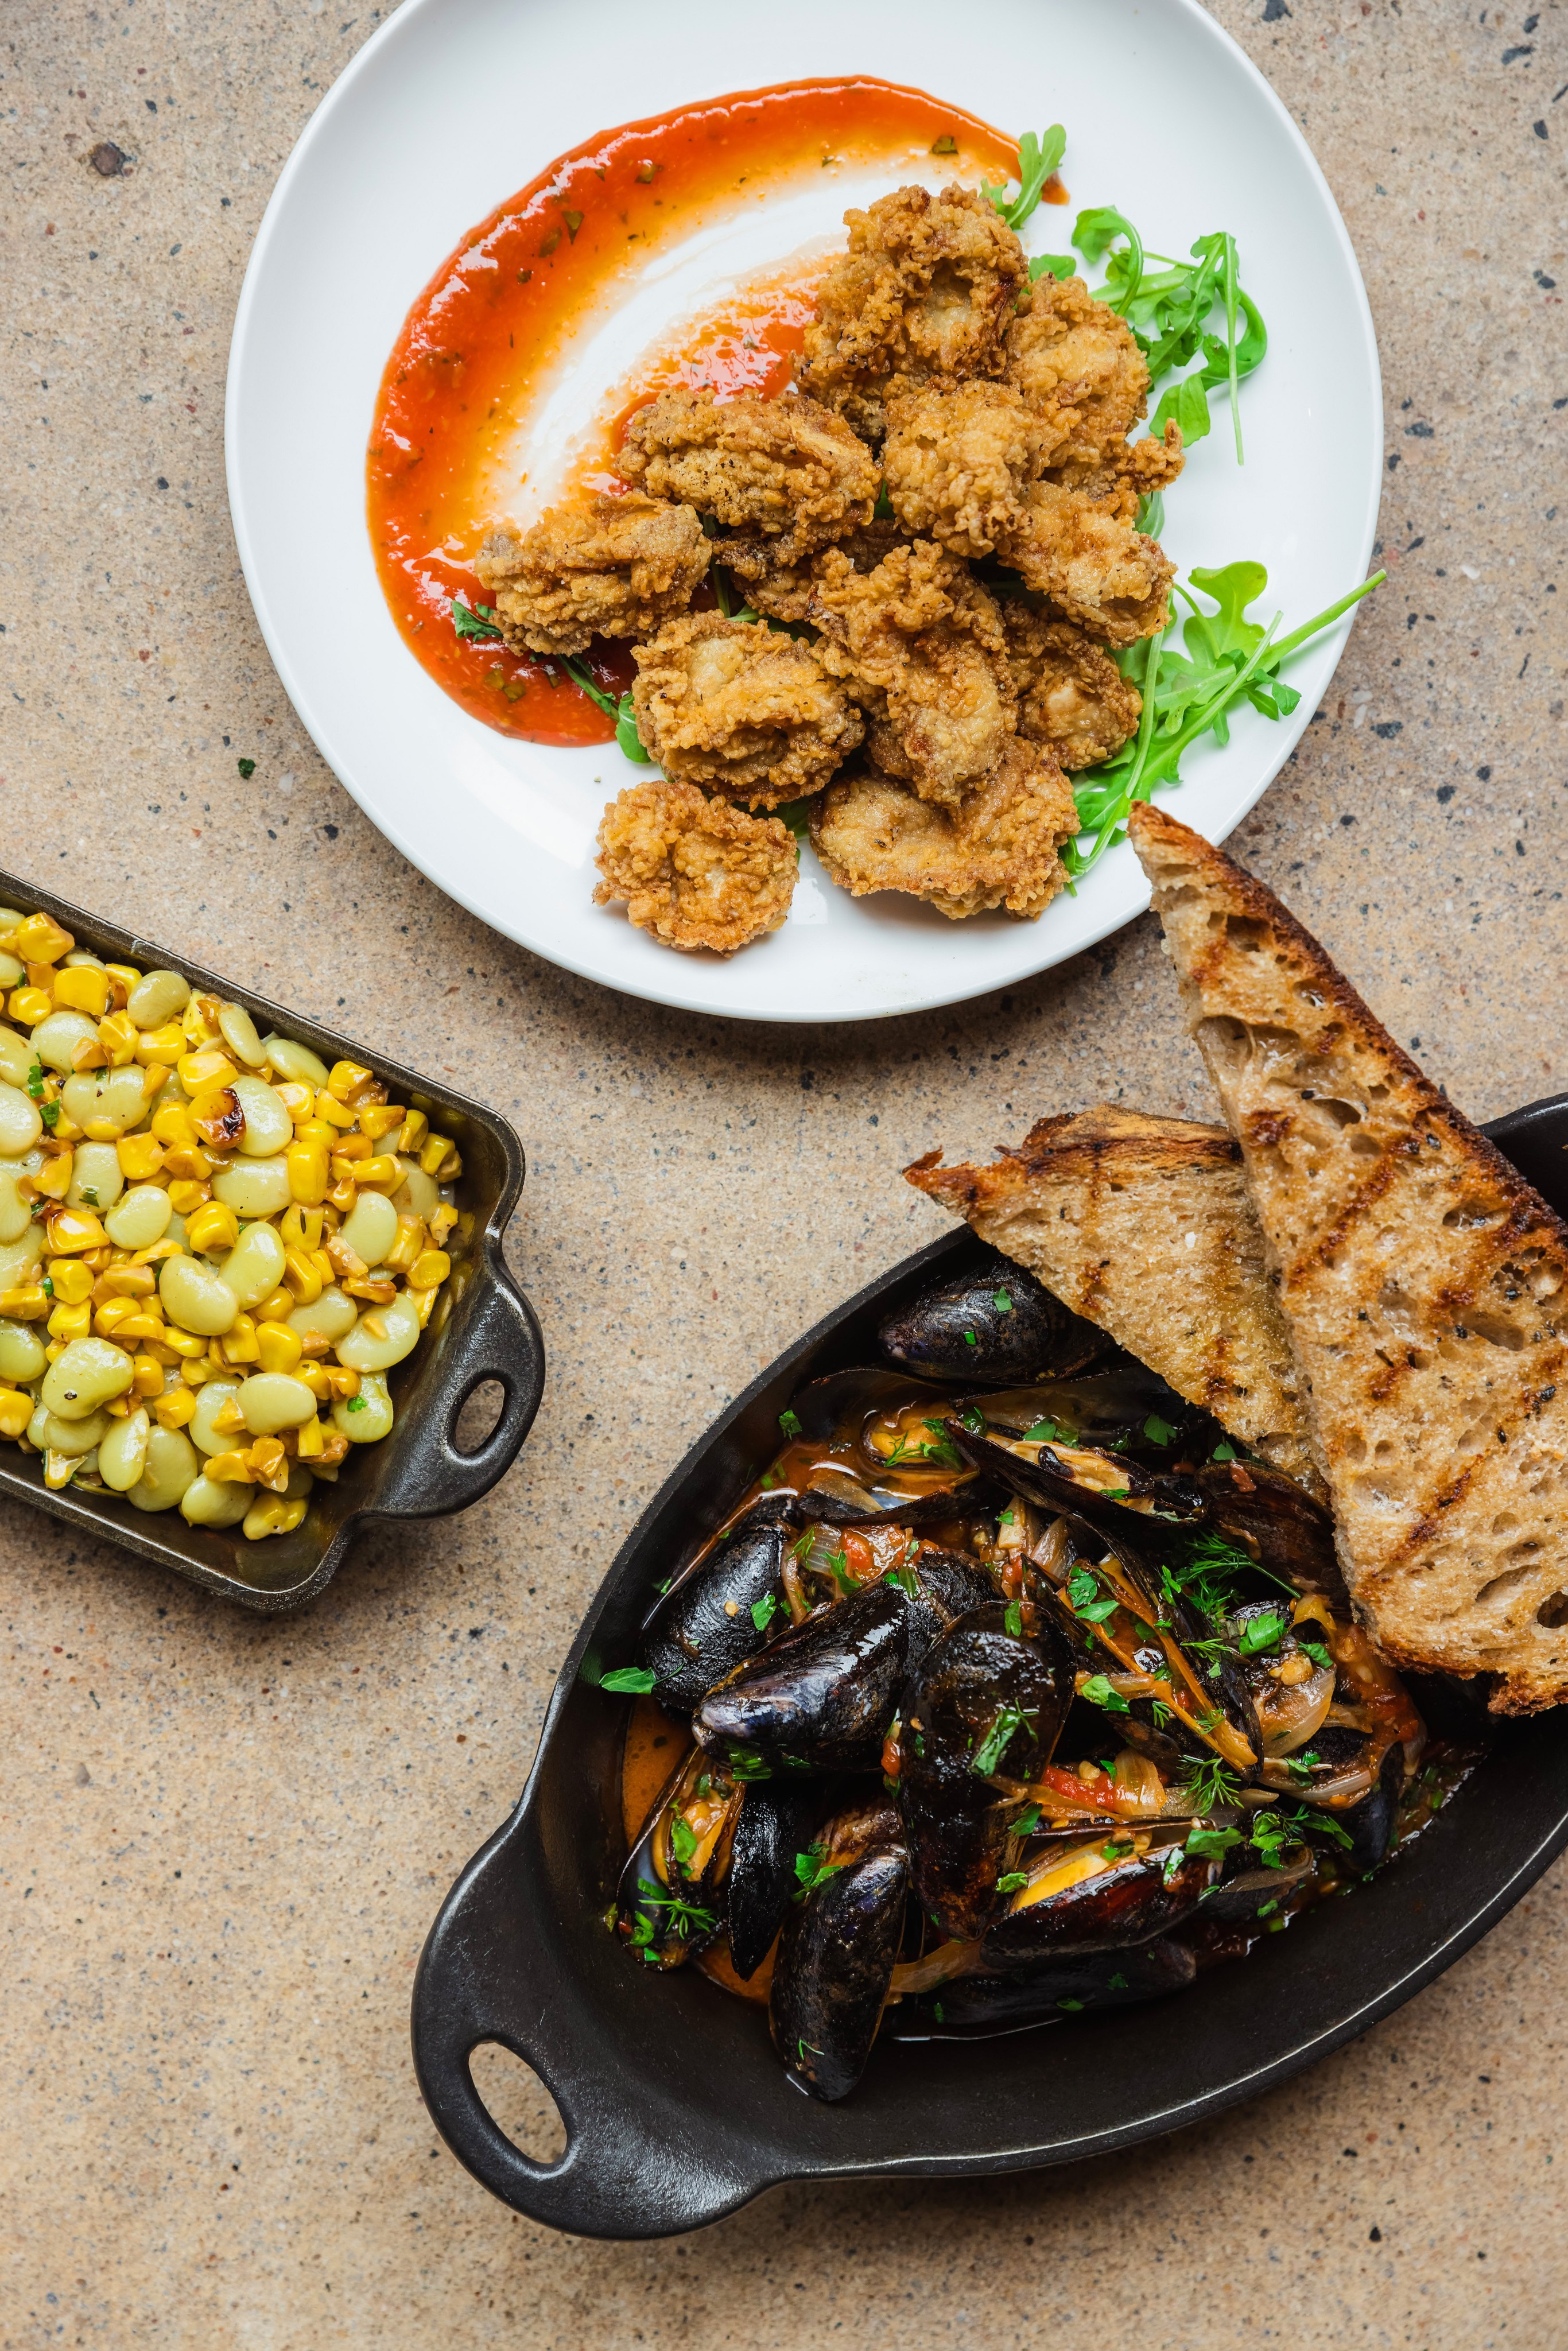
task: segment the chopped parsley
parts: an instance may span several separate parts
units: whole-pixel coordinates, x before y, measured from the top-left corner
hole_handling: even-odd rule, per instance
[[[1034,1743],[1038,1737],[1030,1726],[1040,1709],[1024,1709],[1007,1702],[1002,1706],[971,1760],[971,1769],[977,1776],[986,1777],[996,1771],[1004,1753],[1015,1736],[1021,1730]]]
[[[356,1413],[366,1409],[366,1403],[362,1395],[357,1395],[347,1400],[347,1408],[350,1413]]]
[[[1028,1882],[1028,1873],[1018,1869],[999,1876],[996,1882],[997,1891],[1003,1894],[1014,1893],[1024,1887]]]
[[[1113,1688],[1106,1677],[1101,1674],[1086,1677],[1079,1688],[1078,1695],[1092,1704],[1106,1711],[1128,1713],[1130,1709],[1128,1700]]]
[[[236,760],[237,770],[242,778],[248,780],[255,773],[256,763],[254,758],[241,758]]]
[[[1305,1640],[1297,1634],[1297,1646],[1319,1670],[1331,1670],[1334,1662],[1328,1649],[1321,1644]]]
[[[1040,1814],[1039,1803],[1030,1803],[1013,1824],[1013,1834],[1021,1836],[1032,1834],[1039,1824]]]
[[[1244,1841],[1241,1832],[1234,1828],[1214,1829],[1197,1828],[1190,1833],[1183,1849],[1186,1855],[1192,1857],[1218,1859],[1233,1847]]]
[[[1021,1605],[1017,1600],[1009,1604],[1004,1614],[1004,1625],[1007,1633],[1016,1638],[1022,1635],[1022,1623]]]
[[[1108,1988],[1117,1990],[1124,1990],[1128,1988],[1128,1980],[1125,1975],[1118,1971],[1111,1976],[1108,1980]]]
[[[771,1769],[757,1750],[741,1746],[733,1746],[728,1749],[727,1760],[732,1778],[742,1784],[766,1780],[771,1778]]]
[[[1071,2012],[1080,2012],[1085,2004],[1082,2001],[1068,1996],[1058,2000],[1056,2005],[1061,2010]]]
[[[992,1296],[992,1305],[998,1313],[1008,1313],[1013,1311],[1014,1302],[1009,1294],[1004,1290],[998,1290]]]
[[[801,1901],[833,1875],[845,1867],[846,1864],[828,1862],[815,1850],[795,1855],[794,1869],[798,1883],[793,1898]]]
[[[1152,1443],[1164,1447],[1174,1441],[1176,1432],[1171,1425],[1157,1415],[1150,1415],[1144,1423],[1143,1435]]]
[[[801,1431],[801,1425],[798,1416],[791,1409],[786,1409],[778,1416],[778,1425],[782,1434],[788,1438],[793,1438],[799,1437]]]
[[[1080,1568],[1070,1576],[1067,1587],[1067,1597],[1075,1615],[1084,1622],[1095,1624],[1103,1623],[1117,1612],[1121,1603],[1113,1596],[1102,1596],[1096,1577],[1090,1570]]]
[[[629,1667],[612,1670],[601,1677],[601,1687],[608,1692],[619,1695],[645,1695],[651,1693],[654,1686],[655,1676],[649,1667]]]
[[[770,1592],[751,1605],[750,1614],[754,1625],[758,1632],[766,1632],[779,1604],[778,1595]]]
[[[1283,1612],[1275,1607],[1266,1613],[1246,1620],[1240,1627],[1238,1646],[1242,1656],[1259,1656],[1279,1646],[1287,1629]]]
[[[42,1102],[40,1106],[40,1114],[43,1124],[47,1129],[52,1131],[57,1123],[60,1113],[60,1106],[57,1101],[49,1100]]]
[[[35,1060],[28,1071],[26,1081],[26,1091],[36,1103],[43,1099],[44,1084],[41,1062]]]

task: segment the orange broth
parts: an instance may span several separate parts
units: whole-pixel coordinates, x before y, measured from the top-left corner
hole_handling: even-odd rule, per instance
[[[938,152],[956,172],[1017,179],[1018,145],[983,121],[917,90],[861,78],[788,84],[690,106],[597,135],[555,162],[460,241],[411,309],[383,374],[368,454],[368,517],[381,583],[402,638],[429,674],[469,713],[507,736],[553,745],[584,745],[612,740],[613,724],[551,659],[517,655],[499,643],[458,638],[450,617],[455,597],[474,607],[486,600],[471,562],[488,525],[480,487],[487,457],[512,434],[588,313],[619,285],[630,286],[654,253],[701,227],[705,213],[732,210],[800,176],[838,164],[889,163],[891,188],[902,165]],[[581,488],[604,487],[627,416],[668,382],[713,387],[721,396],[783,390],[811,315],[816,266],[754,282],[702,325],[685,346],[650,360],[636,395],[601,421],[600,472],[583,472]],[[585,660],[602,689],[619,695],[633,675],[629,648],[596,638]],[[1054,175],[1046,200],[1068,201]]]

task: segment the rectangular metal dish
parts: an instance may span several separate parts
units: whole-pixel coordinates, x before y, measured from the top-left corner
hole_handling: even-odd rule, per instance
[[[397,1418],[383,1442],[352,1447],[335,1483],[317,1482],[304,1522],[291,1534],[250,1542],[238,1531],[192,1527],[175,1511],[143,1516],[119,1498],[46,1487],[41,1457],[0,1442],[0,1491],[62,1518],[85,1535],[113,1542],[246,1606],[269,1613],[294,1609],[318,1595],[340,1566],[361,1523],[376,1518],[417,1518],[453,1513],[479,1499],[513,1463],[537,1412],[544,1380],[544,1347],[535,1312],[504,1265],[500,1239],[525,1183],[525,1155],[509,1124],[477,1103],[175,953],[93,916],[22,877],[0,871],[0,903],[49,914],[88,951],[143,968],[177,968],[195,986],[246,1007],[264,1034],[272,1028],[298,1040],[327,1061],[359,1060],[457,1143],[464,1163],[457,1192],[461,1220],[447,1244],[454,1266],[425,1332],[411,1355],[388,1376]],[[476,1451],[461,1452],[455,1443],[457,1421],[471,1394],[488,1380],[505,1392],[499,1418]]]

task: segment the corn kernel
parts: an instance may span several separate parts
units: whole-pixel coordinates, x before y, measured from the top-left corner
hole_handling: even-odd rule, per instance
[[[333,1156],[351,1164],[369,1160],[372,1154],[372,1146],[368,1137],[359,1133],[349,1133],[336,1137],[333,1146]]]
[[[52,1489],[58,1489],[68,1484],[79,1467],[79,1457],[61,1454],[47,1448],[44,1454],[44,1474],[46,1485]]]
[[[204,1473],[214,1483],[230,1482],[247,1485],[256,1483],[255,1474],[246,1452],[243,1449],[236,1449],[207,1458]]]
[[[221,1349],[221,1362],[228,1367],[258,1362],[259,1348],[256,1324],[251,1314],[243,1312],[237,1315],[228,1332],[212,1343],[213,1352],[216,1356]]]
[[[0,1391],[0,1436],[14,1439],[23,1434],[32,1415],[34,1405],[32,1396],[6,1387]]]
[[[333,1470],[347,1456],[350,1440],[340,1431],[334,1429],[325,1434],[322,1452],[319,1459],[313,1466],[313,1474],[319,1475],[329,1470]]]
[[[401,1128],[395,1148],[400,1155],[412,1155],[417,1154],[428,1137],[429,1126],[427,1114],[413,1109],[408,1113]]]
[[[227,1083],[208,1086],[193,1098],[190,1106],[191,1120],[204,1144],[222,1150],[232,1150],[239,1144],[245,1130],[245,1115],[233,1087]]]
[[[393,1245],[382,1259],[382,1270],[388,1273],[405,1273],[424,1246],[425,1230],[423,1219],[413,1214],[400,1214]]]
[[[193,1179],[181,1179],[170,1183],[167,1187],[169,1196],[175,1212],[189,1217],[212,1196],[209,1183]]]
[[[12,1019],[24,1027],[34,1027],[53,1010],[52,999],[47,991],[34,987],[23,987],[15,989],[7,999],[7,1009]]]
[[[73,936],[46,914],[37,911],[19,925],[15,934],[15,953],[24,960],[53,964],[74,949],[76,943]]]
[[[108,1245],[107,1236],[98,1217],[85,1209],[63,1207],[49,1217],[46,1227],[45,1248],[47,1255],[73,1255]]]
[[[138,1346],[166,1347],[170,1332],[160,1312],[152,1311],[153,1301],[131,1301],[136,1310],[119,1322],[114,1334],[119,1343]]]
[[[193,1416],[197,1407],[197,1397],[192,1390],[182,1386],[159,1395],[153,1405],[153,1416],[163,1428],[176,1429],[186,1426]]]
[[[159,1029],[140,1032],[135,1050],[135,1060],[145,1068],[155,1063],[162,1069],[174,1064],[187,1052],[187,1041],[179,1022],[171,1021]]]
[[[211,1426],[214,1435],[236,1435],[246,1429],[245,1416],[231,1397],[224,1403],[211,1417]]]
[[[430,1234],[432,1244],[436,1247],[444,1247],[449,1235],[459,1221],[458,1210],[449,1204],[444,1202],[432,1215],[430,1221]]]
[[[287,1147],[286,1157],[290,1191],[294,1201],[304,1207],[319,1207],[325,1198],[329,1181],[329,1152],[321,1142],[297,1139]]]
[[[335,1274],[343,1278],[362,1280],[369,1271],[367,1264],[347,1242],[340,1232],[332,1235],[326,1245],[326,1254]]]
[[[123,1008],[130,994],[140,982],[143,975],[141,970],[131,965],[110,962],[105,967],[110,977],[115,1009]]]
[[[326,1433],[320,1419],[310,1419],[303,1424],[297,1433],[297,1452],[298,1459],[307,1460],[318,1458],[321,1451]]]
[[[151,1134],[164,1146],[188,1149],[200,1147],[201,1139],[191,1119],[188,1106],[183,1103],[168,1102],[161,1105],[153,1114],[151,1123]]]
[[[147,1352],[138,1352],[133,1357],[133,1374],[131,1394],[138,1397],[156,1396],[162,1393],[165,1368]]]
[[[351,1176],[342,1173],[329,1187],[326,1196],[326,1203],[345,1216],[350,1212],[355,1204],[358,1195],[357,1187]]]
[[[333,1392],[330,1385],[328,1367],[324,1364],[312,1361],[308,1353],[297,1366],[293,1374],[308,1386],[319,1403],[331,1402]]]
[[[63,1151],[44,1162],[31,1180],[36,1197],[62,1201],[71,1184],[74,1156],[74,1151],[68,1145]]]
[[[441,1289],[437,1287],[424,1290],[411,1290],[407,1293],[416,1310],[421,1329],[427,1327],[436,1302],[442,1294]]]
[[[101,1044],[96,1038],[79,1040],[72,1049],[71,1061],[72,1073],[80,1073],[107,1067],[107,1056]]]
[[[315,1096],[313,1090],[306,1083],[292,1081],[274,1081],[274,1089],[287,1109],[296,1125],[313,1118]]]
[[[56,1007],[80,1011],[96,1019],[101,1019],[109,1008],[110,983],[108,973],[102,967],[72,967],[59,971],[54,982],[53,991]]]
[[[402,1127],[408,1114],[403,1106],[388,1103],[362,1105],[359,1113],[359,1125],[361,1134],[374,1142]]]
[[[93,1290],[95,1303],[101,1304],[110,1297],[120,1297],[139,1300],[151,1300],[156,1288],[156,1278],[145,1264],[121,1262],[117,1259],[109,1269],[99,1275]]]
[[[355,1169],[355,1180],[361,1189],[396,1190],[401,1187],[405,1179],[401,1162],[394,1155],[385,1154],[372,1156],[360,1162]]]
[[[262,1372],[269,1374],[292,1374],[302,1358],[302,1339],[281,1322],[259,1322],[256,1332],[257,1357]]]
[[[309,1255],[298,1249],[286,1249],[284,1284],[292,1293],[297,1304],[308,1306],[314,1303],[320,1296],[327,1284]]]
[[[0,1291],[0,1315],[13,1320],[32,1321],[42,1320],[49,1311],[51,1301],[40,1283],[22,1285]]]
[[[48,1318],[47,1327],[52,1336],[68,1343],[88,1337],[91,1331],[92,1311],[89,1304],[85,1302],[77,1305],[57,1304]]]
[[[89,1268],[78,1259],[72,1259],[63,1261],[52,1270],[51,1279],[56,1301],[70,1306],[79,1305],[91,1298],[94,1287],[94,1277]]]
[[[218,998],[208,996],[192,995],[179,1019],[182,1032],[192,1050],[199,1050],[209,1044],[217,1045],[220,1041],[218,1017],[221,1008]]]
[[[139,1032],[126,1012],[117,1008],[99,1022],[98,1041],[108,1067],[115,1068],[129,1066],[133,1062]]]
[[[189,1219],[186,1229],[186,1246],[192,1255],[210,1254],[216,1249],[227,1251],[236,1245],[238,1238],[238,1221],[234,1210],[221,1202],[208,1199]]]
[[[199,1336],[186,1332],[173,1325],[169,1325],[161,1343],[172,1350],[176,1356],[185,1361],[193,1361],[204,1358],[207,1351],[207,1342]]]
[[[117,1141],[116,1149],[121,1173],[129,1184],[143,1181],[157,1174],[163,1165],[164,1147],[151,1133],[123,1136]]]
[[[292,1532],[302,1521],[307,1512],[307,1500],[302,1497],[288,1501],[279,1496],[254,1503],[246,1512],[242,1522],[242,1531],[248,1540],[256,1541]]]
[[[180,1365],[180,1377],[190,1390],[196,1392],[205,1385],[211,1374],[211,1367],[204,1353],[200,1357],[182,1362]]]
[[[97,1335],[104,1337],[117,1336],[128,1321],[146,1319],[139,1315],[137,1301],[128,1299],[110,1299],[98,1307],[93,1315],[92,1329]]]
[[[378,1305],[389,1305],[397,1295],[395,1283],[388,1278],[368,1274],[362,1277],[345,1279],[340,1284],[346,1295]]]
[[[204,1184],[211,1175],[214,1162],[211,1155],[202,1147],[175,1144],[165,1149],[162,1171],[166,1176]]]
[[[455,1145],[450,1138],[433,1133],[428,1137],[419,1155],[419,1164],[423,1170],[437,1181],[453,1181],[461,1171],[461,1160]]]
[[[372,1072],[366,1067],[346,1061],[340,1061],[333,1067],[328,1077],[326,1091],[339,1103],[346,1103],[350,1094],[372,1077]]]
[[[318,1090],[315,1100],[316,1119],[330,1125],[334,1130],[348,1131],[357,1124],[357,1113],[348,1108],[325,1089]]]
[[[199,1050],[183,1055],[176,1065],[177,1075],[188,1096],[195,1097],[214,1088],[228,1088],[239,1072],[233,1061],[223,1050]]]
[[[308,1251],[321,1246],[323,1220],[320,1211],[295,1203],[284,1211],[280,1223],[280,1235],[287,1249],[297,1248]]]
[[[331,1395],[335,1400],[346,1400],[359,1395],[361,1384],[360,1373],[337,1363],[325,1367],[327,1383]]]

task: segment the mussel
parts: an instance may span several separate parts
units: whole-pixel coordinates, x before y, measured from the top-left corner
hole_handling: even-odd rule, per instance
[[[877,1335],[880,1350],[890,1361],[915,1371],[970,1384],[1021,1382],[1044,1374],[1070,1374],[1106,1353],[1110,1343],[1098,1327],[1077,1317],[1022,1267],[998,1253],[975,1270],[937,1281],[883,1322]]]
[[[898,2039],[928,2038],[935,2032],[1003,2032],[1084,2011],[1134,2004],[1185,1990],[1192,1984],[1197,1970],[1193,1952],[1178,1940],[1159,1938],[1137,1948],[1048,1961],[1037,1967],[1008,1974],[985,1972],[958,1977],[916,2004],[891,2011],[885,2030]]]
[[[654,1676],[653,1693],[660,1705],[673,1711],[690,1712],[712,1686],[765,1646],[769,1626],[785,1602],[783,1575],[786,1550],[795,1532],[788,1519],[777,1510],[748,1512],[699,1566],[678,1581],[657,1606],[644,1629],[642,1656]]]
[[[799,1882],[796,1859],[810,1846],[821,1809],[811,1788],[772,1782],[746,1783],[731,1839],[725,1885],[725,1906],[730,1956],[736,1974],[745,1981],[753,1976],[778,1936]]]
[[[865,2067],[883,2012],[902,1934],[907,1884],[907,1865],[897,1815],[889,1804],[872,1802],[840,1814],[826,1828],[811,1858],[815,1876],[799,1888],[780,1937],[770,1992],[770,2023],[775,2045],[792,2081],[824,2102],[840,2099],[852,2090]]]
[[[1281,1857],[1278,1867],[1244,1866],[1212,1887],[1203,1903],[1202,1915],[1206,1922],[1217,1920],[1230,1923],[1266,1918],[1312,1881],[1317,1871],[1316,1856],[1306,1845],[1299,1845]]]
[[[1134,1947],[1166,1932],[1194,1913],[1219,1872],[1216,1857],[1191,1854],[1181,1840],[1157,1844],[1145,1831],[1108,1841],[1102,1831],[1092,1838],[1051,1846],[1030,1863],[1023,1887],[1012,1896],[1007,1911],[988,1927],[980,1943],[983,1965],[1006,1972],[1050,1959]]]
[[[1030,1637],[1008,1628],[1009,1611],[995,1601],[963,1617],[932,1644],[913,1667],[900,1702],[898,1798],[916,1897],[924,1912],[946,1937],[977,1938],[1000,1904],[1019,1802],[993,1783],[998,1779],[1026,1782],[1049,1763],[1073,1694],[1073,1657],[1065,1638],[1049,1621]]]
[[[1134,1463],[1158,1471],[1178,1457],[1187,1439],[1213,1425],[1156,1374],[1127,1359],[1072,1377],[1061,1375],[971,1397],[966,1405],[967,1425],[974,1431],[977,1416],[1001,1436],[1048,1443],[1058,1448],[1095,1448],[1116,1455],[1116,1468]],[[1202,1499],[1195,1486],[1187,1506],[1196,1511]]]
[[[823,1457],[811,1464],[793,1499],[794,1514],[801,1520],[842,1526],[886,1523],[929,1524],[987,1507],[995,1490],[953,1449],[941,1426],[954,1402],[952,1388],[874,1367],[852,1367],[814,1381],[797,1393],[789,1410],[802,1441],[823,1447]]]
[[[722,1886],[742,1792],[740,1783],[699,1750],[691,1749],[675,1768],[623,1867],[617,1892],[616,1927],[643,1963],[666,1969],[681,1965],[715,1938],[723,1923]]]

